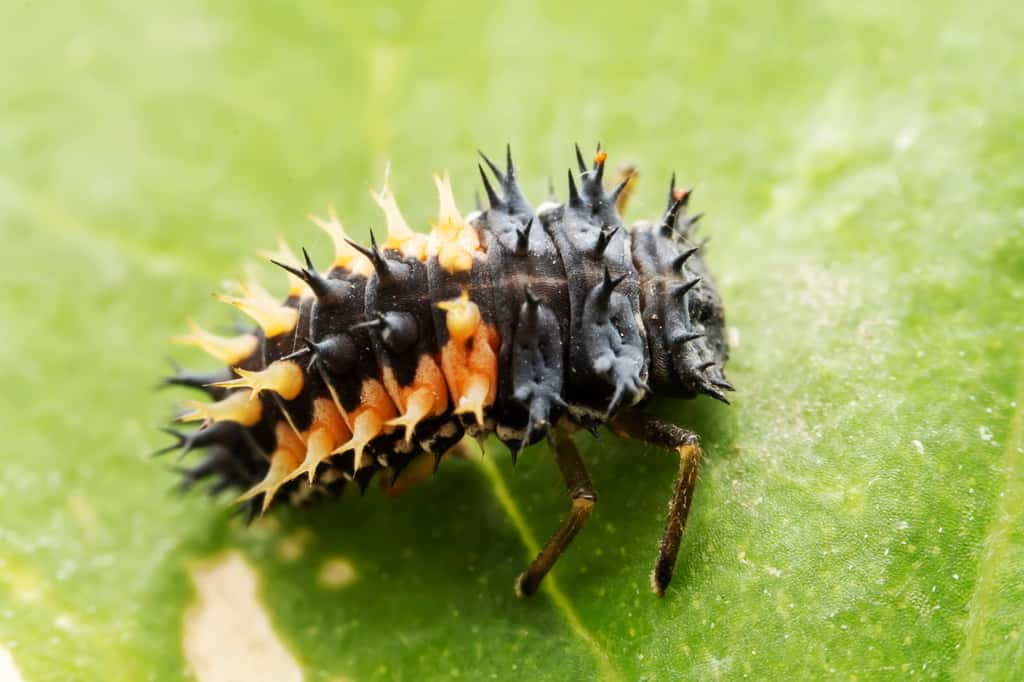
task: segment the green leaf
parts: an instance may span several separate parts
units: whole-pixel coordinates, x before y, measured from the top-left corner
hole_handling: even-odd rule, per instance
[[[1023,14],[1010,2],[906,4],[870,0],[864,3],[706,3],[567,6],[526,2],[354,7],[240,3],[8,3],[1,9],[0,238],[5,256],[0,275],[3,464],[0,482],[0,676],[16,668],[25,679],[165,679],[257,661],[271,678],[296,661],[307,680],[825,677],[1010,678],[1024,670],[1024,380],[1021,375],[1024,296]],[[176,497],[169,462],[147,456],[167,442],[157,430],[185,395],[150,390],[188,314],[214,326],[231,318],[207,295],[281,233],[324,259],[329,241],[302,217],[334,202],[353,235],[382,222],[368,195],[392,160],[392,181],[408,219],[424,227],[437,208],[429,173],[449,168],[464,208],[472,205],[477,147],[496,153],[510,140],[535,202],[572,162],[572,145],[601,139],[615,162],[635,161],[642,176],[628,218],[655,215],[671,169],[692,185],[735,342],[728,374],[739,390],[733,405],[657,402],[654,411],[701,433],[706,455],[674,582],[662,601],[647,586],[677,463],[669,453],[606,435],[578,439],[600,496],[592,519],[533,600],[515,599],[512,581],[570,506],[546,448],[527,451],[516,469],[497,445],[484,458],[446,462],[438,475],[393,501],[376,489],[308,510],[284,510],[248,529],[231,517],[227,498]],[[239,640],[251,635],[255,647],[236,661]],[[211,575],[227,575],[219,590],[203,591]]]

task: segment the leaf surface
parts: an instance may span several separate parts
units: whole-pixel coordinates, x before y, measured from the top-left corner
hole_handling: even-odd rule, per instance
[[[1023,15],[1007,2],[931,3],[927,8],[873,0],[863,3],[706,3],[572,7],[539,3],[366,5],[215,3],[7,4],[1,9],[4,115],[0,121],[0,310],[4,465],[0,470],[0,643],[25,679],[176,679],[194,669],[184,643],[203,565],[240,551],[273,630],[309,680],[774,678],[791,676],[1008,678],[1024,669],[1024,381],[1021,377],[1024,292]],[[671,170],[692,185],[735,342],[728,376],[739,389],[733,405],[659,402],[653,410],[702,434],[706,457],[674,582],[663,601],[649,593],[648,580],[676,467],[671,455],[606,434],[578,439],[600,496],[593,518],[535,599],[516,600],[511,582],[569,508],[555,465],[542,446],[526,452],[515,470],[500,446],[483,458],[446,463],[439,474],[393,502],[376,490],[306,510],[287,510],[248,529],[231,518],[226,499],[174,495],[170,461],[148,459],[179,396],[150,390],[188,314],[213,325],[231,319],[208,295],[281,234],[325,261],[329,240],[301,218],[334,202],[353,235],[382,222],[368,194],[391,160],[392,181],[408,220],[425,230],[437,207],[428,173],[450,168],[464,211],[472,205],[477,147],[496,154],[510,140],[535,203],[572,162],[572,145],[600,139],[615,162],[636,162],[642,176],[628,218],[655,216]]]

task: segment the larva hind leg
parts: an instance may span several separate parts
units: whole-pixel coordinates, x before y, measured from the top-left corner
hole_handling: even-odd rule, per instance
[[[475,455],[474,451],[480,447],[475,445],[466,437],[452,445],[449,449],[439,455],[429,452],[420,452],[405,466],[400,469],[390,468],[385,471],[385,475],[380,477],[380,486],[388,497],[399,497],[414,486],[435,474],[442,460],[454,458],[469,458]]]
[[[672,578],[683,533],[693,498],[694,490],[702,454],[698,436],[689,430],[642,413],[629,411],[618,416],[610,425],[613,431],[621,436],[640,440],[676,452],[679,457],[679,469],[672,497],[669,502],[666,525],[655,566],[651,576],[652,589],[659,597],[663,595]]]
[[[530,565],[518,578],[515,585],[517,596],[524,597],[533,594],[542,580],[590,517],[596,500],[596,494],[579,452],[569,434],[559,429],[554,432],[554,453],[572,503],[570,512]]]

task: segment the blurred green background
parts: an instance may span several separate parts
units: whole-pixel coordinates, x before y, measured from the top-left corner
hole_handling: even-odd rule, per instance
[[[202,637],[222,667],[186,655],[187,623],[203,564],[240,551],[277,638],[308,680],[810,678],[1011,678],[1024,670],[1024,453],[1021,331],[1024,306],[1024,14],[1015,2],[591,3],[575,6],[533,2],[392,4],[185,2],[4,3],[0,9],[0,330],[0,434],[0,673],[35,680],[174,680],[204,670],[243,670],[246,624]],[[739,390],[733,405],[657,403],[655,410],[703,433],[706,458],[675,581],[663,601],[649,594],[648,579],[676,466],[671,455],[607,435],[579,440],[600,495],[594,518],[533,600],[515,599],[511,582],[568,507],[554,464],[542,446],[525,454],[516,470],[498,446],[484,458],[445,463],[440,475],[393,502],[376,489],[307,511],[285,511],[248,529],[231,517],[227,498],[175,497],[170,462],[148,458],[168,440],[156,430],[185,395],[152,391],[188,314],[223,330],[232,317],[208,295],[281,234],[325,260],[330,243],[304,216],[334,202],[352,235],[383,222],[367,193],[392,161],[392,182],[408,219],[424,229],[438,208],[430,173],[448,168],[464,210],[477,186],[475,149],[498,153],[510,141],[534,202],[570,167],[572,144],[599,141],[642,174],[627,220],[656,215],[671,170],[693,186],[736,345],[728,374]],[[333,587],[323,580],[331,565],[346,567]],[[267,282],[283,292],[284,280],[261,264]]]

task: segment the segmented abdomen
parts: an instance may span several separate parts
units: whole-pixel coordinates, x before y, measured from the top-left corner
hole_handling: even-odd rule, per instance
[[[570,170],[568,202],[547,201],[535,210],[520,191],[510,153],[504,171],[484,156],[501,192],[480,168],[489,207],[463,217],[457,209],[448,179],[435,179],[440,195],[440,215],[430,235],[415,233],[406,223],[388,186],[374,196],[387,217],[387,240],[364,247],[346,239],[336,216],[316,221],[332,238],[336,249],[332,266],[319,272],[307,253],[302,265],[283,243],[271,259],[289,273],[290,291],[283,303],[252,282],[236,297],[221,297],[256,320],[254,331],[235,338],[218,337],[197,327],[177,341],[205,348],[233,370],[208,374],[181,372],[167,381],[206,390],[214,402],[193,402],[179,421],[203,421],[201,429],[188,433],[173,431],[182,449],[206,448],[206,460],[186,472],[186,485],[208,476],[216,479],[215,489],[241,487],[251,513],[266,509],[284,489],[297,501],[339,489],[350,479],[364,486],[377,471],[388,469],[392,482],[413,459],[424,454],[439,458],[465,435],[495,434],[516,453],[545,435],[561,417],[593,429],[621,408],[657,394],[691,398],[700,392],[724,400],[722,391],[731,389],[721,369],[727,355],[721,304],[698,248],[689,241],[695,218],[684,217],[689,194],[671,184],[667,208],[659,221],[624,228],[616,204],[631,182],[629,175],[607,194],[604,187],[605,153],[599,150],[588,169],[577,149],[579,184]]]

